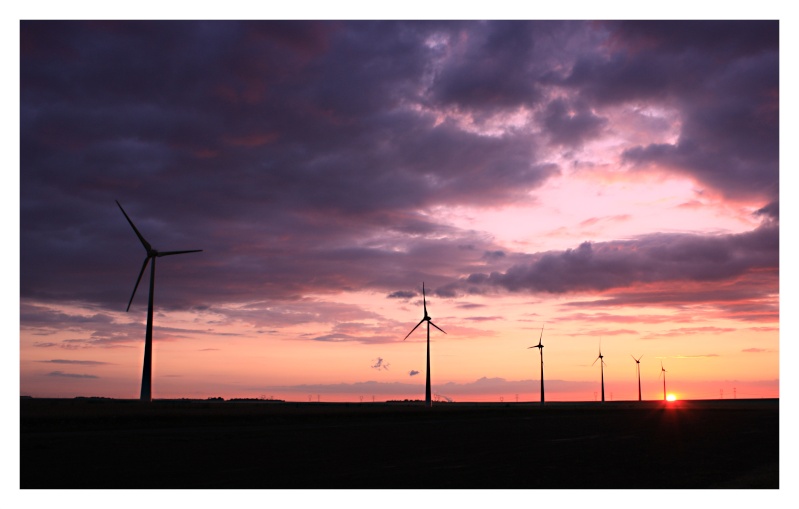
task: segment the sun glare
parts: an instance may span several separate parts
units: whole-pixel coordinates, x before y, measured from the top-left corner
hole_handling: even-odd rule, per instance
[[[676,401],[677,398],[676,397],[674,394],[668,394],[666,398],[668,402],[669,401]]]

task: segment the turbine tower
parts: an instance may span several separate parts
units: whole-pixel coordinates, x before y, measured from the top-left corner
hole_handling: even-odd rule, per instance
[[[640,360],[643,356],[642,354],[637,360],[634,356],[630,355],[635,361],[637,366],[638,382],[638,396],[639,396],[638,400],[641,401],[642,399],[641,391],[640,370]]]
[[[431,390],[430,365],[430,327],[431,325],[442,332],[446,334],[446,332],[431,321],[431,318],[428,314],[426,306],[426,299],[424,285],[423,281],[423,296],[424,316],[420,321],[406,336],[403,341],[413,333],[419,325],[426,321],[427,323],[427,346],[426,369],[426,380],[425,403],[426,407],[432,407]]]
[[[160,252],[153,248],[144,238],[124,210],[119,202],[115,200],[120,209],[146,250],[146,256],[127,307],[126,311],[129,311],[131,304],[148,263],[152,260],[150,273],[148,306],[145,341],[145,347],[142,380],[140,399],[148,402],[152,400],[151,389],[152,367],[152,340],[153,306],[155,271],[155,262],[158,257],[203,251],[199,250],[167,251]]]
[[[600,341],[599,352],[598,356],[592,364],[593,367],[597,360],[600,360],[601,372],[601,401],[603,402],[605,401],[604,380],[604,367],[605,363],[603,359],[603,356],[601,352],[601,339]]]
[[[659,376],[659,379],[661,375],[663,378],[663,400],[667,402],[666,383],[666,378],[665,373],[667,372],[663,366],[661,360],[661,372]]]
[[[543,355],[542,337],[543,333],[544,325],[542,325],[541,333],[538,345],[529,347],[527,349],[538,348],[540,353],[540,401],[543,405],[545,401],[544,384]]]

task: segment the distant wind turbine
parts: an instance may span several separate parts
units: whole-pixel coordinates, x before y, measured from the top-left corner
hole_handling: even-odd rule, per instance
[[[140,399],[148,402],[152,400],[151,389],[152,363],[152,340],[153,306],[155,271],[155,262],[157,257],[196,252],[199,252],[203,250],[166,251],[161,253],[155,249],[146,241],[122,207],[120,203],[116,201],[117,204],[144,247],[146,251],[146,257],[141,269],[135,286],[127,307],[126,312],[130,307],[133,299],[144,272],[149,261],[152,260],[151,266],[145,343],[144,361]]]
[[[601,352],[601,341],[600,339],[599,351],[599,355],[592,364],[593,367],[597,360],[600,360],[601,372],[601,401],[603,402],[605,401],[604,380],[604,367],[605,363],[603,359],[603,356]]]
[[[637,366],[638,382],[638,391],[639,401],[643,400],[642,399],[641,389],[640,372],[640,360],[643,356],[642,354],[637,360],[634,356],[630,355],[635,361]]]
[[[409,337],[423,322],[427,321],[427,348],[426,371],[426,382],[425,403],[426,407],[432,407],[431,390],[430,365],[430,325],[436,328],[446,334],[444,330],[432,323],[431,318],[428,314],[426,306],[426,299],[424,285],[423,281],[423,302],[424,316],[420,321],[406,336],[403,341]]]
[[[538,348],[540,353],[540,400],[541,404],[544,404],[545,400],[544,384],[543,353],[543,349],[542,340],[544,325],[542,327],[538,345],[529,347],[527,349]]]
[[[663,366],[661,360],[661,372],[659,376],[659,379],[662,375],[663,379],[663,397],[664,401],[667,401],[666,384],[666,378],[665,373],[667,372]]]

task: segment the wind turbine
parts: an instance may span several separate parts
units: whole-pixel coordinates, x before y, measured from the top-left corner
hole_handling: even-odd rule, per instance
[[[146,257],[141,269],[135,286],[127,307],[126,311],[129,311],[131,304],[148,263],[152,259],[150,275],[148,307],[147,316],[144,359],[142,381],[140,396],[141,401],[151,401],[152,349],[153,300],[154,294],[155,266],[155,262],[158,257],[203,251],[199,250],[167,251],[160,252],[153,248],[144,238],[124,210],[119,202],[115,200],[120,209],[146,250]]]
[[[637,360],[635,357],[631,355],[631,356],[635,361],[637,366],[638,380],[638,389],[639,401],[643,400],[642,399],[641,392],[640,369],[640,360],[643,356],[644,355],[640,356]]]
[[[539,349],[540,355],[540,401],[543,405],[545,400],[544,391],[544,381],[543,358],[543,351],[542,338],[544,326],[542,323],[541,335],[540,336],[538,345],[528,347],[528,349],[537,348]]]
[[[426,370],[426,382],[425,403],[426,407],[432,407],[431,392],[430,365],[430,325],[436,328],[446,334],[444,330],[432,323],[431,318],[428,314],[426,306],[426,299],[424,285],[423,281],[423,296],[424,316],[420,321],[406,336],[403,341],[413,333],[419,325],[426,321],[427,323],[427,347]]]
[[[663,366],[661,360],[661,372],[659,376],[659,379],[661,375],[663,378],[663,400],[667,402],[666,383],[666,378],[665,373],[667,372]]]
[[[604,365],[606,364],[603,359],[603,356],[601,352],[601,341],[600,339],[599,351],[599,355],[592,364],[593,367],[597,360],[600,360],[601,372],[601,401],[603,402],[605,401],[604,382]]]

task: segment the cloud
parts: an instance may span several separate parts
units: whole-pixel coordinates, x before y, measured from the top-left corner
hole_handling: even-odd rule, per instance
[[[377,371],[384,370],[388,370],[389,368],[389,364],[384,362],[383,358],[379,357],[375,360],[373,360],[374,364],[369,367],[379,370]]]
[[[770,352],[771,350],[759,348],[747,348],[747,349],[740,350],[745,353],[761,353]]]
[[[396,338],[391,322],[363,326],[375,314],[337,301],[342,292],[369,291],[403,301],[419,295],[409,281],[428,281],[432,294],[446,299],[496,291],[560,294],[603,292],[598,298],[573,305],[598,306],[696,303],[680,287],[738,281],[733,293],[755,301],[728,301],[715,307],[746,321],[773,321],[778,315],[768,295],[777,294],[778,229],[773,225],[734,235],[653,234],[614,242],[588,242],[568,250],[516,253],[484,232],[455,227],[435,211],[445,208],[491,208],[532,201],[548,182],[567,174],[585,146],[626,128],[619,110],[630,110],[648,133],[609,148],[608,163],[625,175],[646,172],[689,177],[710,194],[757,201],[757,217],[765,223],[778,219],[779,33],[777,21],[660,22],[442,21],[195,22],[191,21],[23,21],[20,27],[20,325],[25,334],[50,336],[66,328],[77,342],[42,341],[38,347],[125,347],[140,343],[146,298],[140,290],[129,314],[122,315],[142,259],[141,245],[113,201],[119,199],[143,235],[158,249],[204,249],[203,254],[159,260],[158,312],[186,311],[220,324],[272,330],[315,322],[331,329],[315,336],[318,341],[388,342]],[[165,341],[218,332],[197,328],[157,330]],[[700,293],[717,304],[731,286],[716,287]],[[586,223],[626,220],[624,213]],[[91,310],[82,314],[69,311],[66,304]]]
[[[606,329],[598,329],[585,331],[581,331],[568,334],[570,336],[591,336],[596,337],[623,335],[632,335],[639,334],[639,332],[635,330],[627,329]]]
[[[575,88],[582,97],[593,103],[613,104],[654,100],[677,105],[681,112],[682,122],[680,137],[675,143],[652,143],[626,149],[623,154],[626,161],[642,169],[668,170],[686,174],[729,197],[755,196],[776,198],[778,194],[779,29],[777,21],[741,22],[695,21],[671,22],[653,21],[633,22],[604,22],[604,27],[612,33],[613,51],[604,56],[598,53],[579,58],[564,83]]]
[[[502,316],[472,316],[464,318],[467,320],[472,321],[484,322],[482,321],[491,321],[502,320]]]
[[[106,365],[111,363],[98,361],[84,360],[72,360],[56,359],[51,360],[41,360],[36,362],[48,363],[65,364],[85,365],[89,366],[100,365]]]
[[[711,326],[705,326],[703,327],[686,327],[667,330],[660,332],[653,332],[643,335],[640,339],[656,339],[666,337],[677,337],[703,335],[717,335],[735,332],[739,329],[733,328],[727,328]]]
[[[573,147],[579,146],[586,141],[599,136],[602,130],[608,123],[607,119],[597,116],[584,104],[570,105],[562,99],[556,99],[548,104],[542,120],[547,132],[555,144]]]
[[[395,342],[403,338],[396,332],[398,323],[382,319],[376,324],[371,324],[356,322],[344,322],[335,324],[327,334],[311,337],[314,341],[335,342],[387,343]]]
[[[47,376],[54,377],[65,377],[69,378],[90,379],[96,379],[100,377],[88,374],[77,374],[65,373],[61,371],[55,371],[47,374]]]
[[[407,374],[412,377],[419,374],[420,372],[416,370],[412,370]]]
[[[777,271],[779,258],[779,234],[776,228],[765,226],[747,233],[710,236],[691,234],[648,234],[629,241],[584,242],[576,248],[563,251],[552,251],[530,256],[530,262],[513,265],[504,272],[474,273],[463,279],[459,285],[492,286],[515,292],[533,292],[560,293],[628,288],[638,284],[683,281],[708,282],[727,280],[744,276],[751,272]]]
[[[417,292],[409,291],[400,291],[402,290],[393,292],[387,296],[387,298],[400,299],[410,299],[418,295]]]

